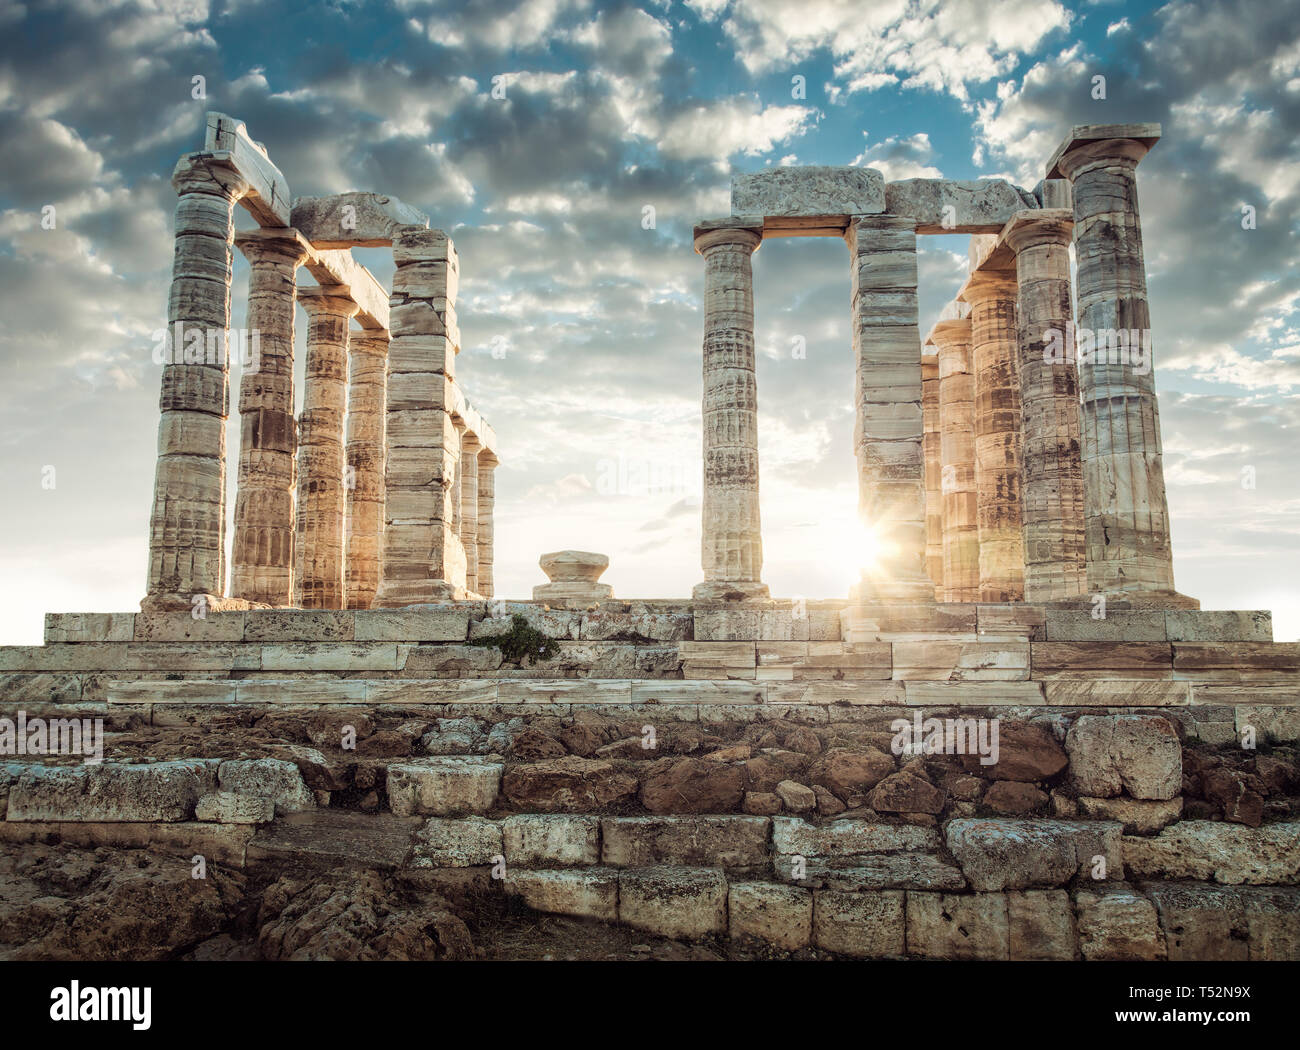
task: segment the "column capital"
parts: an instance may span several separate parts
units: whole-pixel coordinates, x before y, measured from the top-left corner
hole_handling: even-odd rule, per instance
[[[1047,178],[1073,178],[1083,168],[1096,163],[1130,163],[1135,166],[1162,136],[1160,123],[1149,122],[1133,124],[1075,125],[1049,160],[1047,166]]]
[[[279,228],[272,227],[237,232],[233,241],[250,263],[265,262],[278,263],[288,266],[297,266],[313,254],[312,245],[295,229],[287,227]]]
[[[1018,294],[1018,284],[1014,270],[1002,269],[978,269],[971,272],[957,295],[957,299],[973,306],[995,299],[1015,299]]]
[[[171,181],[177,194],[201,193],[223,196],[233,201],[242,197],[251,189],[251,184],[228,160],[210,153],[198,152],[181,155],[175,166]]]
[[[461,436],[462,453],[469,452],[476,452],[480,450],[482,446],[476,434],[472,431],[466,429]]]
[[[1017,254],[1027,248],[1048,244],[1070,245],[1072,239],[1074,220],[1072,211],[1065,209],[1038,209],[1019,212],[1011,218],[1003,229],[1000,238]]]
[[[351,290],[345,285],[299,287],[297,291],[298,302],[312,315],[331,315],[347,318],[353,317],[359,311],[359,306],[351,297]]]
[[[700,255],[706,254],[708,250],[725,245],[739,246],[754,252],[760,246],[763,236],[763,226],[761,218],[741,216],[714,220],[705,220],[694,227],[694,249]]]
[[[481,450],[478,457],[480,471],[488,471],[493,470],[499,465],[500,461],[496,453],[489,449],[485,449]]]

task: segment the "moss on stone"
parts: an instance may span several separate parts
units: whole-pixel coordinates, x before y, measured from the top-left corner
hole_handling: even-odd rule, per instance
[[[529,624],[524,614],[512,614],[512,625],[509,631],[472,640],[468,644],[476,646],[500,648],[504,660],[521,664],[526,657],[530,665],[539,660],[549,660],[559,653],[557,641]]]

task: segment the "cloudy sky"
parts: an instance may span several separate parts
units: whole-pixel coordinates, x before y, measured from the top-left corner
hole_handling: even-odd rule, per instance
[[[694,220],[728,213],[729,175],[784,164],[873,165],[892,178],[1001,176],[1031,188],[1070,124],[1159,120],[1165,137],[1139,169],[1177,583],[1209,608],[1273,608],[1278,639],[1300,637],[1300,273],[1300,19],[1272,1],[1061,4],[1052,0],[647,0],[640,5],[558,0],[298,4],[289,0],[49,0],[0,12],[0,476],[0,643],[37,642],[44,610],[133,610],[143,594],[160,380],[152,333],[165,324],[174,196],[168,180],[177,155],[200,147],[205,109],[243,118],[300,196],[359,189],[395,193],[452,234],[462,258],[460,378],[499,435],[497,592],[528,596],[542,551],[580,547],[610,554],[609,581],[620,596],[685,596],[699,579],[700,359],[702,264],[689,245]],[[765,576],[778,596],[843,597],[855,574],[848,252],[837,240],[769,241],[755,257]],[[922,240],[922,330],[957,289],[965,266],[966,237]],[[232,324],[243,327],[248,269],[236,253]],[[380,249],[356,253],[386,284],[393,268]],[[1245,205],[1256,209],[1256,229],[1241,228]],[[1092,98],[1096,75],[1106,76],[1106,99]],[[56,228],[41,228],[45,206],[55,206]]]

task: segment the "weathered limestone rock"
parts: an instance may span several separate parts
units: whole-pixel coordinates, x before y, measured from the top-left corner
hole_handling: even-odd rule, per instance
[[[478,469],[481,446],[476,435],[470,432],[464,432],[461,439],[461,459],[459,479],[459,533],[466,560],[466,591],[477,594],[478,580],[478,525],[479,519],[478,502],[479,484]]]
[[[731,883],[728,892],[728,931],[731,938],[760,940],[788,951],[795,951],[808,946],[811,938],[813,909],[813,894],[806,890],[764,882]]]
[[[979,599],[980,550],[979,545],[975,467],[974,386],[970,348],[971,330],[967,304],[954,304],[958,309],[946,311],[963,316],[942,317],[934,326],[927,340],[938,348],[944,543],[944,600],[950,602],[973,602]]]
[[[885,211],[886,189],[882,173],[871,168],[800,166],[775,168],[757,173],[732,176],[731,209],[733,216],[761,216],[769,219],[769,224],[773,229],[812,227],[819,224],[781,223],[781,218],[827,219],[826,226],[838,225],[842,228],[849,217]]]
[[[1207,880],[1227,885],[1292,885],[1300,883],[1300,822],[1275,823],[1256,828],[1213,821],[1185,820],[1166,828],[1153,838],[1125,836],[1123,843],[1125,862],[1134,877]]]
[[[533,600],[538,601],[556,600],[599,601],[614,597],[611,586],[597,582],[608,566],[610,561],[607,555],[582,551],[566,550],[541,555],[538,563],[551,582],[533,587]]]
[[[887,600],[932,601],[935,587],[926,572],[925,489],[923,439],[921,347],[918,316],[915,224],[908,218],[865,215],[850,222],[844,236],[850,255],[852,328],[856,367],[855,392],[856,414],[854,439],[859,481],[859,515],[879,547],[874,565],[866,566],[851,595],[860,601]]]
[[[813,945],[820,949],[859,958],[902,958],[905,952],[904,897],[903,891],[863,892],[859,893],[828,890],[814,891],[813,930]]]
[[[947,846],[976,892],[995,892],[1008,889],[1063,886],[1077,875],[1091,877],[1104,863],[1105,879],[1121,879],[1124,871],[1120,849],[1121,826],[1111,822],[1076,822],[1036,819],[980,819],[962,818],[949,821],[946,830]]]
[[[1010,942],[1007,895],[1000,893],[980,893],[972,895],[954,895],[908,891],[906,902],[906,944],[909,957],[950,959],[1005,960],[1009,958]]]
[[[498,459],[492,452],[483,449],[478,456],[478,494],[477,503],[478,517],[476,559],[476,590],[482,597],[491,598],[494,594],[494,474]]]
[[[1181,792],[1182,764],[1181,746],[1173,726],[1164,717],[1142,714],[1129,714],[1114,716],[1084,716],[1078,719],[1067,734],[1066,747],[1071,759],[1071,778],[1077,790],[1083,795],[1105,798],[1118,796],[1122,790],[1136,799],[1171,799]]]
[[[694,588],[694,597],[699,600],[766,598],[769,590],[761,581],[762,549],[759,503],[759,480],[751,254],[761,245],[762,230],[751,225],[728,225],[696,230],[695,250],[705,258],[703,371],[704,471],[702,557],[705,581]]]
[[[623,923],[663,937],[687,939],[703,937],[724,932],[727,927],[727,881],[721,872],[714,869],[660,866],[621,871],[618,881],[618,918]]]
[[[939,390],[940,386],[938,357],[935,353],[922,357],[923,454],[924,458],[926,548],[927,574],[935,584],[935,600],[942,600],[944,594],[943,527],[941,428]]]
[[[979,600],[983,602],[1010,602],[1024,599],[1024,564],[1021,479],[1023,467],[1021,445],[1021,406],[1016,308],[1017,289],[1014,273],[997,270],[979,270],[971,274],[958,297],[970,304],[970,347],[973,395],[974,468],[979,559]]]
[[[1155,905],[1145,896],[1124,885],[1079,889],[1075,898],[1080,949],[1084,958],[1091,961],[1134,960],[1152,961],[1166,959],[1166,943]]]
[[[1059,890],[1009,892],[1006,896],[1009,933],[1009,958],[1014,961],[1068,961],[1076,958],[1076,940],[1074,918],[1069,895]]]
[[[304,608],[338,609],[344,607],[345,516],[346,512],[344,421],[346,408],[349,323],[357,308],[346,287],[300,288],[299,299],[309,317],[303,409],[299,421],[296,566],[294,575],[296,604]]]
[[[1169,960],[1230,961],[1300,959],[1300,891],[1271,888],[1231,888],[1192,883],[1165,884],[1147,883],[1142,887],[1156,904],[1165,933]]]
[[[196,595],[218,600],[225,592],[225,422],[228,415],[229,300],[234,202],[250,190],[250,183],[227,157],[197,152],[181,157],[171,180],[178,194],[175,222],[173,275],[168,308],[167,358],[162,370],[158,451],[151,521],[147,601],[187,609]]]
[[[652,765],[641,787],[641,802],[651,813],[729,813],[738,809],[747,787],[748,777],[744,766],[687,757],[678,759],[664,759]]]
[[[596,919],[608,922],[618,921],[619,873],[612,869],[591,868],[568,870],[525,870],[508,866],[505,882],[506,891],[521,898],[527,906],[537,911]]]
[[[873,790],[870,796],[870,804],[876,811],[884,813],[924,813],[936,815],[942,811],[945,795],[942,790],[907,771],[899,771],[885,778]]]
[[[412,867],[457,868],[491,864],[503,854],[502,828],[499,823],[474,816],[451,819],[434,817],[427,821],[414,837],[410,862]]]
[[[346,527],[345,606],[350,609],[370,609],[379,584],[385,499],[384,480],[386,414],[386,379],[389,336],[387,331],[367,330],[351,334],[349,341],[349,376],[346,433],[346,480],[347,508]]]
[[[1166,800],[1140,800],[1125,798],[1095,798],[1080,796],[1077,801],[1081,815],[1091,818],[1121,822],[1126,835],[1149,835],[1158,832],[1180,818],[1183,808],[1183,798],[1179,796]]]
[[[488,812],[495,804],[501,783],[503,766],[474,758],[424,758],[415,762],[390,764],[387,768],[387,790],[391,812],[400,816],[419,814],[446,816]]]
[[[392,244],[398,231],[409,226],[428,228],[429,217],[394,197],[371,192],[352,191],[325,197],[298,197],[293,202],[290,224],[299,230],[312,244],[321,249],[344,249],[354,247],[380,247]]]
[[[274,820],[275,804],[270,797],[241,794],[229,791],[219,791],[204,795],[197,800],[195,811],[195,820],[226,824],[264,824]]]
[[[8,821],[46,821],[175,822],[193,819],[197,800],[216,788],[216,777],[210,763],[199,761],[171,761],[137,765],[106,764],[57,767],[30,766],[17,776],[9,790],[7,817]]]
[[[1080,362],[1083,433],[1082,454],[1085,480],[1088,583],[1091,592],[1151,592],[1172,604],[1187,604],[1175,598],[1159,419],[1152,364],[1151,328],[1136,187],[1136,165],[1160,136],[1159,124],[1074,127],[1049,163],[1048,177],[1062,175],[1072,182],[1078,296],[1078,335],[1096,340],[1091,358]]]
[[[295,520],[293,491],[297,442],[294,394],[294,314],[296,270],[312,249],[297,230],[261,229],[239,233],[234,240],[250,264],[247,327],[259,335],[256,366],[244,368],[239,397],[241,435],[231,572],[231,596],[273,606],[291,605]]]
[[[817,807],[817,796],[809,787],[791,780],[780,781],[776,786],[775,792],[782,801],[786,810],[791,813],[806,813],[814,811]]]
[[[963,181],[918,178],[888,182],[885,186],[885,212],[914,220],[918,234],[997,233],[1013,214],[1025,208],[1038,206],[1032,194],[1000,179],[986,179]]]
[[[630,868],[658,865],[707,866],[730,869],[766,866],[769,820],[761,817],[731,817],[617,817],[601,819],[601,862],[608,866]]]
[[[618,771],[611,762],[571,756],[514,766],[505,775],[502,785],[503,795],[514,806],[542,812],[585,812],[612,804],[633,795],[637,789],[636,778]]]
[[[1065,769],[1069,761],[1066,751],[1049,730],[1039,725],[1024,722],[1000,721],[998,737],[998,762],[984,766],[978,754],[961,755],[961,766],[968,771],[1004,781],[1035,782],[1048,780]]]
[[[844,860],[866,854],[912,851],[938,851],[940,844],[938,832],[932,828],[872,822],[845,818],[820,825],[811,824],[800,818],[776,817],[772,820],[774,849],[778,854],[820,857],[829,861]]]
[[[254,760],[223,760],[218,769],[218,780],[222,791],[245,795],[256,795],[268,798],[275,804],[277,814],[311,809],[316,807],[315,795],[305,782],[295,762],[266,758]]]
[[[576,815],[522,814],[506,818],[502,825],[506,860],[512,866],[551,868],[597,865],[600,861],[600,821],[596,817]]]
[[[1014,254],[1018,293],[1018,374],[1021,397],[1021,424],[1025,592],[1027,601],[1051,601],[1087,593],[1084,535],[1084,497],[1077,367],[1065,336],[1073,331],[1069,244],[1073,223],[1070,214],[1059,210],[1022,213],[1009,221],[1002,238]],[[1060,353],[1048,352],[1055,346],[1063,347]]]

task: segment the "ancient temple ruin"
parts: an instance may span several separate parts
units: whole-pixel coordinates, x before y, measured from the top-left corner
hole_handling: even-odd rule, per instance
[[[171,179],[178,195],[172,286],[168,300],[168,352],[163,372],[146,609],[281,607],[332,609],[400,606],[442,599],[493,596],[494,432],[464,397],[454,365],[461,346],[455,308],[460,264],[451,239],[397,199],[368,192],[292,200],[284,177],[239,121],[210,112],[203,150],[181,156]],[[246,361],[238,395],[241,439],[237,475],[230,594],[226,594],[226,422],[229,412],[229,337],[232,241],[250,263],[248,326],[257,336],[257,359]],[[350,248],[392,246],[396,270],[390,291],[351,256]],[[294,367],[295,302],[308,316],[303,414],[295,418]],[[235,234],[232,210],[239,203],[259,222],[259,229]],[[298,269],[308,270],[316,285],[298,286]]]
[[[139,612],[48,613],[44,645],[0,647],[0,745],[19,734],[27,749],[0,762],[0,843],[21,861],[4,874],[22,917],[0,929],[0,954],[37,959],[68,951],[83,890],[146,863],[183,888],[148,899],[153,943],[108,945],[120,957],[172,958],[213,937],[265,958],[388,956],[394,927],[409,958],[470,957],[473,936],[528,910],[583,919],[598,944],[613,922],[656,937],[794,957],[1060,960],[1300,958],[1300,643],[1274,643],[1269,611],[1207,611],[1174,590],[1135,180],[1136,163],[1160,134],[1154,124],[1073,128],[1031,192],[1000,181],[886,180],[867,168],[783,168],[734,179],[731,216],[700,223],[694,240],[705,266],[703,579],[691,599],[616,598],[600,552],[551,551],[532,601],[493,598],[493,433],[463,396],[455,373],[458,258],[449,238],[406,204],[365,192],[292,202],[282,177],[238,122],[213,114],[204,150],[181,158],[170,318],[177,345],[198,330],[198,351],[165,364],[148,590]],[[751,256],[768,236],[843,236],[851,263],[860,506],[884,554],[845,597],[772,599],[763,582]],[[249,325],[261,333],[260,362],[243,373],[230,594],[224,592],[226,357],[232,242],[250,259]],[[916,237],[944,231],[971,234],[969,274],[924,340],[918,325]],[[29,729],[101,721],[101,762],[31,749]],[[292,359],[295,301],[309,316],[304,407],[295,420]],[[385,291],[348,250],[391,244],[397,273]],[[49,856],[78,850],[76,879],[50,878]],[[259,230],[233,232],[236,201],[258,218]]]

